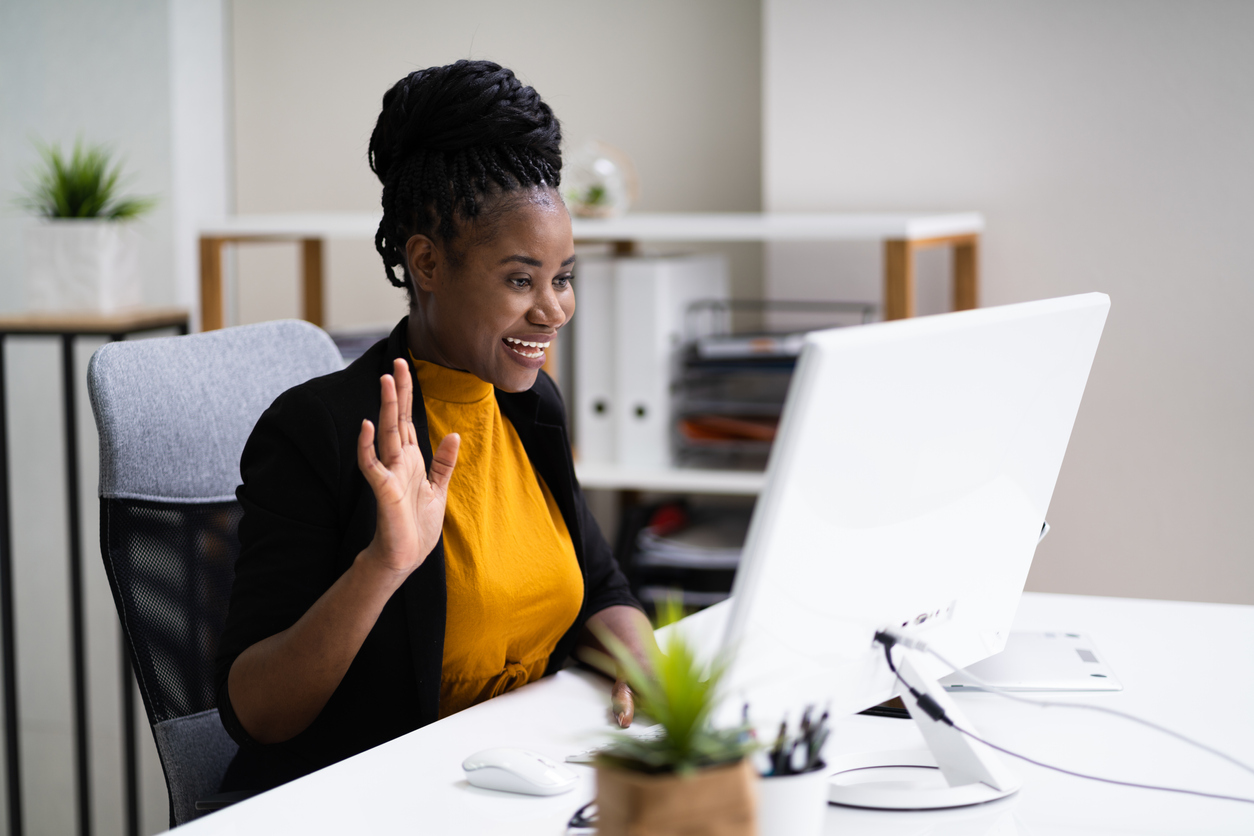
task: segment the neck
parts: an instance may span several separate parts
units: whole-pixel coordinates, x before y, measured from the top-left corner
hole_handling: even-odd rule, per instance
[[[449,368],[457,369],[458,367],[450,361],[440,347],[425,317],[424,312],[420,306],[415,306],[410,308],[407,330],[407,339],[409,351],[413,354],[413,358]]]

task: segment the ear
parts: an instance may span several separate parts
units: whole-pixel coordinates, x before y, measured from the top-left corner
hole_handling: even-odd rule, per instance
[[[409,272],[416,289],[431,292],[435,287],[437,271],[442,259],[442,253],[432,240],[425,235],[415,234],[406,241],[406,261]]]

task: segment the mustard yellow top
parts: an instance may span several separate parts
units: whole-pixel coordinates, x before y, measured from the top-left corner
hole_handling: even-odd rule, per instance
[[[513,425],[501,413],[491,385],[470,374],[423,361],[413,360],[424,403],[433,451],[448,432],[460,433],[461,445],[449,488],[443,531],[446,570],[447,610],[439,716],[443,718],[541,677],[558,640],[574,623],[583,599],[583,580],[570,534],[553,496],[534,469]]]

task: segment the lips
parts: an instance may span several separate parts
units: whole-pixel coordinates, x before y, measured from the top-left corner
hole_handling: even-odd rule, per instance
[[[529,340],[515,337],[506,337],[502,340],[511,351],[522,358],[529,360],[538,360],[544,357],[545,350],[549,346],[550,338]]]

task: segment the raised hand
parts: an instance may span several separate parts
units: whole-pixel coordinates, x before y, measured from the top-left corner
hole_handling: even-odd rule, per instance
[[[449,482],[455,467],[460,441],[455,433],[442,439],[428,475],[412,420],[413,386],[406,362],[396,360],[393,374],[382,376],[377,453],[375,425],[364,420],[358,438],[358,465],[374,493],[378,509],[375,536],[354,562],[293,626],[249,646],[232,664],[228,682],[231,700],[241,724],[256,740],[267,744],[287,740],[309,727],[334,693],[388,600],[408,575],[420,566],[440,538]]]
[[[449,483],[456,463],[460,440],[457,434],[446,435],[434,453],[430,474],[426,470],[412,417],[413,386],[407,362],[398,358],[394,363],[394,373],[381,378],[381,407],[379,421],[377,452],[375,426],[368,420],[363,420],[357,447],[358,465],[374,494],[377,506],[376,535],[361,556],[403,579],[419,567],[437,543],[441,533]]]

